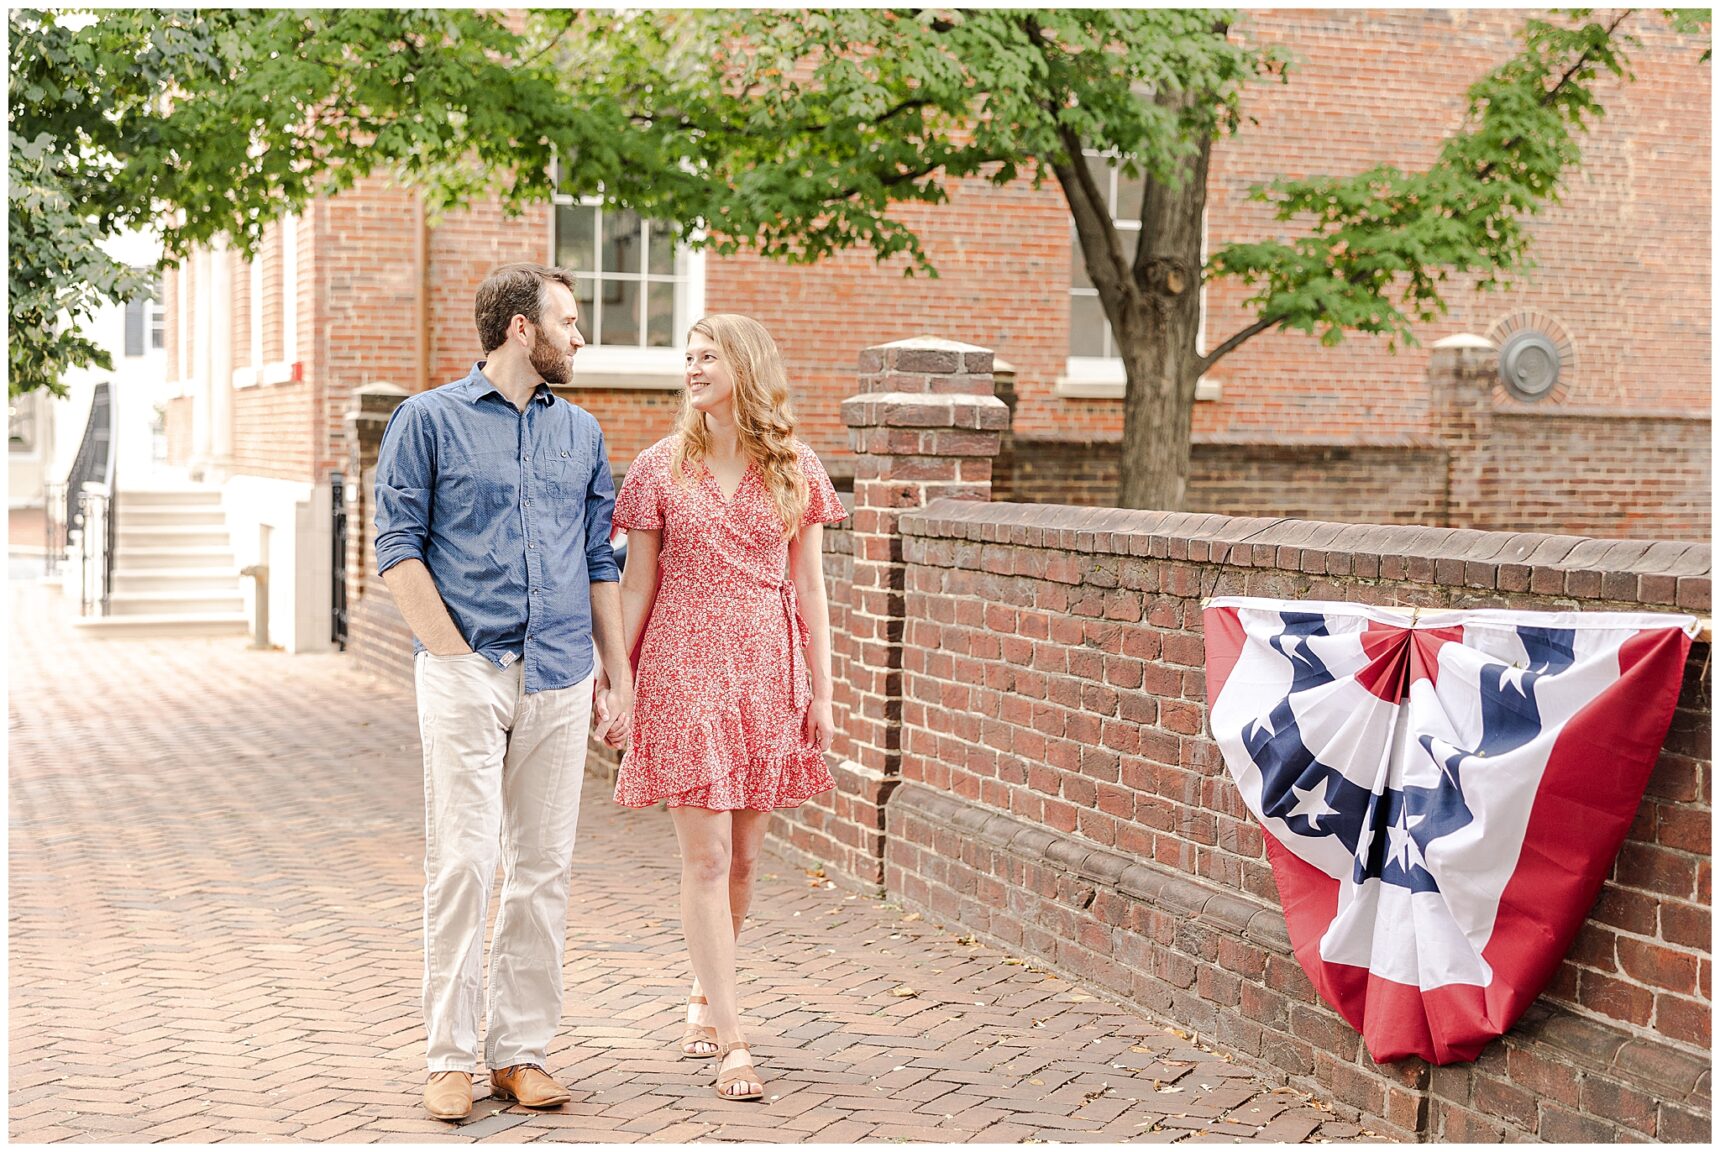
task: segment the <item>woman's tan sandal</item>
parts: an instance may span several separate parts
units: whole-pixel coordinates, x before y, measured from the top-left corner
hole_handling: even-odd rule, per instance
[[[679,1043],[682,1056],[689,1058],[713,1058],[720,1056],[720,1047],[716,1029],[712,1026],[693,1023],[689,1021]],[[708,1005],[706,996],[689,996],[688,1005]],[[708,1050],[698,1050],[693,1046],[700,1043],[712,1045]]]
[[[719,1056],[726,1057],[730,1052],[738,1049],[748,1053],[748,1062],[738,1068],[719,1072],[715,1092],[720,1098],[730,1101],[755,1101],[764,1098],[763,1083],[750,1060],[750,1048],[748,1044],[739,1041],[721,1046]],[[758,1091],[747,1093],[731,1093],[727,1089],[738,1083],[751,1083],[760,1085]]]

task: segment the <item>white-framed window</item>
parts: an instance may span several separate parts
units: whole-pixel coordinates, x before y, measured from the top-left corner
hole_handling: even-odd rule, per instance
[[[24,458],[35,457],[38,447],[38,430],[37,413],[40,395],[33,391],[9,397],[8,417],[9,431],[9,455]]]
[[[139,357],[164,347],[164,311],[160,302],[162,294],[160,280],[151,281],[148,295],[126,301],[124,309],[124,356]]]
[[[1064,374],[1056,382],[1053,394],[1068,398],[1122,398],[1126,381],[1124,365],[1095,287],[1091,280],[1072,219],[1070,225],[1069,346]],[[1143,176],[1129,177],[1112,157],[1090,149],[1082,156],[1108,211],[1122,247],[1125,260],[1132,264],[1138,249],[1141,231],[1140,213],[1144,188]],[[1219,389],[1217,382],[1204,378],[1197,385],[1196,400],[1218,399]],[[1204,353],[1206,313],[1206,288],[1200,288],[1200,328],[1196,349]],[[1202,261],[1206,251],[1206,221],[1202,220]]]
[[[644,219],[632,211],[604,206],[599,200],[557,194],[554,199],[550,241],[552,263],[575,273],[581,334],[588,344],[575,361],[574,386],[678,389],[682,382],[685,333],[704,311],[704,254],[676,243],[673,229],[664,223]]]

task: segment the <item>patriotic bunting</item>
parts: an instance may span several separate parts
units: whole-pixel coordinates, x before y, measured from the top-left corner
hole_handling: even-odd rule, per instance
[[[1670,724],[1697,621],[1689,617],[1649,614],[1418,610],[1221,597],[1204,610],[1211,730],[1250,810],[1261,823],[1296,955],[1321,995],[1359,1031],[1376,1062],[1419,1056],[1439,1064],[1470,1060],[1515,1022],[1555,972],[1587,914],[1633,819]]]

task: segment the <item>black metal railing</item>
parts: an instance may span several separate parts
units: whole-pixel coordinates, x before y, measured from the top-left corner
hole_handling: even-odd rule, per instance
[[[73,534],[78,539],[82,613],[88,614],[94,609],[105,616],[111,602],[115,500],[114,406],[109,382],[95,384],[89,414],[79,447],[63,485],[50,485],[47,503],[48,568],[53,571],[67,554]]]
[[[335,471],[330,477],[332,514],[331,641],[344,652],[348,637],[348,608],[346,578],[346,550],[348,515],[345,497],[345,480],[343,472]]]
[[[70,531],[78,529],[78,498],[86,481],[111,485],[113,477],[113,409],[110,383],[102,382],[95,386],[85,427],[72,464],[63,482],[51,482],[45,485],[44,516],[45,575],[54,575],[67,557]]]

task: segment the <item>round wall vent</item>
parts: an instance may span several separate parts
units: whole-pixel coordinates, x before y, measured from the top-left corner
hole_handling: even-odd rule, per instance
[[[1504,392],[1520,401],[1561,400],[1569,392],[1576,366],[1574,343],[1562,325],[1554,318],[1538,312],[1522,312],[1506,317],[1493,326],[1487,337],[1499,348],[1499,376]]]

